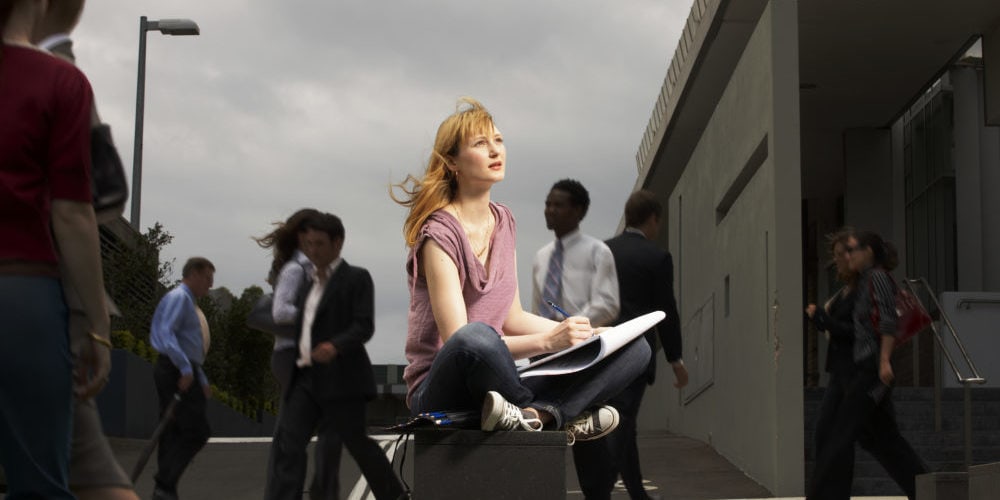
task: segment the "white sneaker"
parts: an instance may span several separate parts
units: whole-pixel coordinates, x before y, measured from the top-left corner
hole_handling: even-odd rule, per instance
[[[489,391],[485,398],[481,416],[481,429],[485,431],[521,429],[531,431],[540,431],[543,423],[537,418],[532,417],[532,413],[523,410],[505,400],[500,394],[494,391]]]
[[[577,441],[589,441],[598,439],[603,437],[610,433],[618,426],[620,421],[619,414],[614,407],[605,405],[593,410],[587,411],[566,424],[565,429],[567,433],[567,441],[568,445],[572,445]]]

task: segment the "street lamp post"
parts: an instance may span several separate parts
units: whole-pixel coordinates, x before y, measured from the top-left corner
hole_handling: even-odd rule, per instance
[[[146,50],[146,31],[159,31],[165,35],[183,36],[200,34],[200,29],[194,21],[187,19],[168,19],[149,21],[144,15],[140,19],[138,67],[136,102],[135,128],[132,181],[131,206],[130,224],[138,233],[140,226],[143,131],[144,109],[144,97]]]

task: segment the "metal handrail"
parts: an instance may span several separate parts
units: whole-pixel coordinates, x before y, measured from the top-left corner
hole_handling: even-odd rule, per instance
[[[912,286],[917,283],[923,286],[939,312],[941,321],[946,325],[961,353],[967,366],[972,372],[973,377],[963,377],[951,354],[944,343],[936,324],[932,321],[931,328],[937,342],[949,363],[959,383],[964,384],[982,384],[986,382],[979,372],[960,339],[954,326],[948,317],[932,289],[924,277],[904,279],[904,283],[922,308],[927,309]]]
[[[948,348],[945,344],[938,329],[936,322],[931,322],[930,328],[934,334],[934,338],[948,362],[958,381],[963,387],[964,413],[964,458],[966,470],[972,465],[972,418],[971,385],[983,385],[987,381],[982,377],[960,339],[954,326],[944,310],[926,279],[921,278],[907,278],[903,280],[904,285],[908,288],[922,308],[926,309],[912,285],[918,284],[925,288],[929,297],[937,308],[942,323],[946,325],[961,353],[967,366],[972,372],[972,377],[963,377]],[[934,395],[935,413],[935,431],[941,431],[941,412],[940,379],[935,370],[935,379]],[[966,302],[994,302],[983,300],[963,300],[959,301],[959,308]]]
[[[1000,299],[969,298],[962,298],[957,301],[956,307],[962,309],[970,310],[973,304],[1000,304]]]

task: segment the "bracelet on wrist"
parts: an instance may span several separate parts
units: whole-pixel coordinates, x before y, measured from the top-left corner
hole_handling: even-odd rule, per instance
[[[89,332],[89,337],[94,341],[105,346],[110,349],[113,347],[111,341],[104,337],[100,336],[93,332]]]

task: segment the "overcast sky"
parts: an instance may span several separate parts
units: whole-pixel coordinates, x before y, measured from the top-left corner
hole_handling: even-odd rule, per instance
[[[582,230],[602,239],[614,236],[625,200],[637,180],[635,155],[691,5],[691,0],[548,1],[530,0],[321,1],[257,2],[230,0],[91,0],[74,35],[78,64],[92,81],[100,114],[111,125],[120,154],[130,172],[132,166],[139,19],[193,18],[200,26],[201,36],[175,37],[148,32],[141,227],[160,222],[175,238],[161,257],[175,260],[175,275],[187,257],[201,254],[217,264],[216,283],[237,294],[254,283],[263,287],[271,256],[250,240],[303,206],[339,214],[346,226],[345,260],[370,270],[376,285],[376,335],[367,346],[375,363],[403,363],[408,295],[403,268],[406,250],[400,230],[406,211],[388,198],[388,185],[423,171],[438,124],[454,110],[458,97],[471,95],[489,107],[506,139],[508,164],[506,179],[493,190],[493,200],[509,205],[517,220],[519,281],[524,308],[530,308],[530,267],[535,252],[553,237],[544,225],[543,202],[551,184],[565,176],[580,180],[589,190],[593,201]]]

